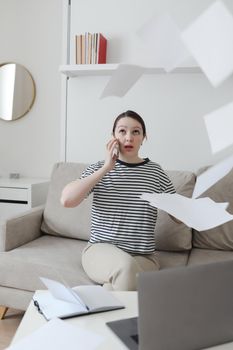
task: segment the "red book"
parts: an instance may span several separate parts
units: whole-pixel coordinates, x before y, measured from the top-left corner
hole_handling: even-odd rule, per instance
[[[100,33],[98,33],[97,46],[97,64],[104,64],[106,63],[107,45],[107,39]]]

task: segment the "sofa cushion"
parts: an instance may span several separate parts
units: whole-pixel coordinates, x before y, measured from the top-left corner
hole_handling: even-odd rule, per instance
[[[208,263],[219,262],[229,260],[233,260],[233,251],[225,251],[221,250],[205,249],[193,248],[191,251],[189,256],[188,265],[196,265]]]
[[[166,251],[177,251],[190,250],[192,247],[192,230],[183,223],[177,223],[173,220],[170,217],[165,211],[159,210],[158,213],[158,217],[156,226],[155,231],[156,249]],[[196,177],[194,173],[187,171],[167,171],[167,173],[173,183],[177,193],[181,194],[187,197],[191,197],[195,183]]]
[[[164,269],[168,268],[185,266],[187,265],[189,256],[189,251],[181,251],[177,252],[159,251],[155,253],[158,258],[159,264],[160,265],[160,269]]]
[[[89,240],[90,232],[92,194],[79,206],[74,208],[64,208],[60,202],[61,193],[66,184],[80,177],[81,173],[87,166],[87,164],[75,163],[62,163],[56,163],[53,169],[46,203],[42,223],[41,229],[44,233],[60,236],[80,239]]]
[[[214,228],[199,232],[197,230],[193,230],[193,246],[197,248],[228,250],[233,250],[233,220]],[[233,170],[215,184],[199,197],[209,197],[213,200],[217,202],[230,202],[227,210],[230,214],[233,214]]]
[[[22,246],[7,252],[0,253],[0,285],[3,286],[15,289],[20,289],[30,291],[34,291],[37,289],[45,289],[45,287],[38,277],[42,276],[63,282],[67,282],[71,287],[84,284],[93,284],[84,271],[81,262],[81,254],[87,242],[78,240],[59,237],[55,237],[50,235],[44,235]]]

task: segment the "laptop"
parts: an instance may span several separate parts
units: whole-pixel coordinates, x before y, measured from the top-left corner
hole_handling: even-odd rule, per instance
[[[228,342],[233,341],[233,260],[222,262],[204,264],[188,267],[181,267],[173,268],[152,272],[144,272],[139,274],[138,281],[138,295],[139,317],[109,322],[107,324],[111,329],[124,343],[129,349],[152,350],[194,350],[206,348]]]

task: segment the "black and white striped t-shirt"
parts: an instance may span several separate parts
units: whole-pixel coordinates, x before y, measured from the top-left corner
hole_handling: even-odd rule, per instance
[[[90,243],[104,242],[113,244],[127,252],[134,254],[152,254],[155,250],[155,245],[154,232],[157,216],[157,209],[153,207],[147,202],[138,197],[143,193],[175,193],[175,190],[169,178],[160,166],[146,158],[143,162],[135,164],[127,163],[117,160],[114,169],[105,175],[97,185],[93,188],[92,223]],[[91,165],[82,173],[82,178],[91,174],[103,166],[104,160]]]

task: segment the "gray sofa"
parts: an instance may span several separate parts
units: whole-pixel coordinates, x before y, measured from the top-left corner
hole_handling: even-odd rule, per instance
[[[60,203],[60,197],[63,187],[69,182],[79,177],[86,164],[68,163],[57,163],[53,170],[47,200],[45,206],[32,209],[28,212],[0,223],[0,305],[25,310],[28,305],[35,290],[44,288],[38,277],[43,276],[67,282],[71,286],[94,283],[85,275],[81,265],[81,253],[87,242],[90,232],[91,196],[78,207],[70,209],[63,208]],[[233,221],[208,231],[198,232],[187,227],[183,224],[177,224],[164,212],[160,211],[155,232],[156,243],[161,269],[185,265],[191,265],[224,260],[233,259]],[[229,211],[233,214],[233,170],[202,196],[208,196],[217,201],[230,201]],[[195,174],[185,171],[167,171],[175,186],[177,192],[190,197],[194,187],[196,178]]]

